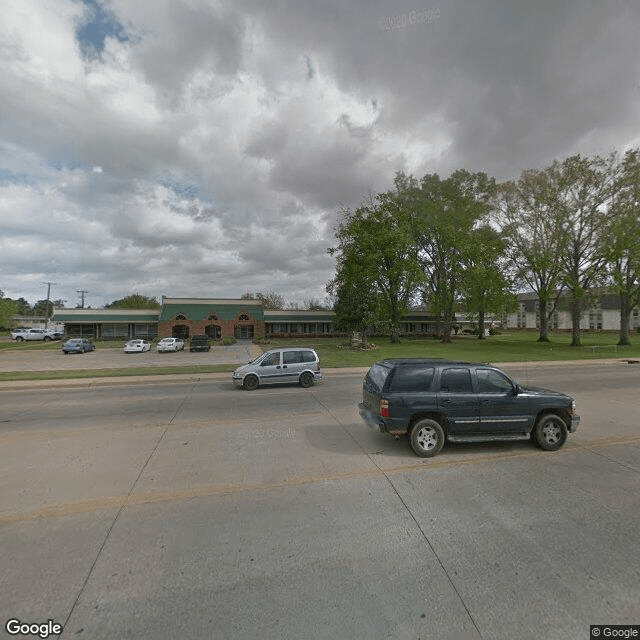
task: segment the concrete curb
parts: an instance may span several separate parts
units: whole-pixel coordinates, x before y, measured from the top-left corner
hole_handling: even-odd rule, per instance
[[[8,381],[0,382],[0,391],[4,390],[67,389],[146,384],[179,383],[196,382],[202,380],[228,380],[231,385],[231,372],[222,372],[218,373],[198,373],[134,376],[102,377],[53,380],[32,380]],[[612,366],[636,364],[640,364],[640,359],[630,358],[596,360],[510,362],[498,363],[491,363],[503,369],[551,367],[601,366]],[[322,370],[326,377],[334,377],[358,375],[364,376],[370,367],[327,368],[323,367]]]

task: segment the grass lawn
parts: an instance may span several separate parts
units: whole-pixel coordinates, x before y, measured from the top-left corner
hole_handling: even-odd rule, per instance
[[[582,332],[582,346],[577,348],[570,347],[571,334],[566,332],[552,335],[550,343],[537,343],[538,332],[528,331],[509,331],[479,341],[475,336],[452,336],[451,344],[444,344],[438,340],[405,338],[399,343],[393,344],[385,337],[372,338],[376,349],[368,350],[352,349],[345,338],[277,339],[264,346],[264,350],[280,346],[295,346],[302,345],[312,347],[318,351],[323,368],[367,367],[377,360],[395,357],[433,357],[494,363],[538,361],[587,360],[607,358],[625,358],[640,359],[640,336],[633,334],[631,346],[617,347],[618,333]],[[84,378],[229,372],[235,370],[235,365],[187,365],[160,367],[133,367],[118,369],[69,370],[63,371],[0,372],[0,381],[71,379]],[[0,349],[59,350],[61,345],[60,341],[45,343],[32,343],[0,342]],[[97,341],[98,348],[121,348],[125,342],[119,341]]]
[[[618,333],[582,333],[582,347],[570,347],[571,334],[563,333],[551,336],[551,343],[537,343],[538,332],[511,331],[482,340],[474,336],[452,336],[451,344],[443,344],[440,340],[426,339],[405,339],[393,345],[386,337],[373,338],[375,350],[363,351],[343,347],[348,341],[344,338],[324,338],[304,340],[279,339],[273,341],[266,347],[304,345],[317,348],[323,367],[365,367],[380,359],[398,357],[433,357],[495,363],[508,362],[578,360],[589,360],[605,358],[640,358],[640,337],[635,337],[633,344],[627,347],[616,346]]]

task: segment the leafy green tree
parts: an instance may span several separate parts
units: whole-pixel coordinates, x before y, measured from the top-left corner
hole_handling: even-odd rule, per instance
[[[607,230],[605,235],[604,254],[613,288],[620,298],[620,324],[619,345],[630,345],[629,334],[630,313],[634,307],[640,305],[640,149],[628,150],[620,164],[614,191],[614,198],[608,212]]]
[[[604,206],[614,193],[615,171],[615,156],[604,159],[598,156],[587,158],[576,155],[566,159],[561,163],[554,163],[553,169],[558,175],[558,191],[555,206],[561,218],[563,241],[566,248],[561,255],[562,277],[568,291],[572,318],[572,337],[571,346],[580,346],[580,322],[589,289],[604,282],[606,263],[604,243],[609,241],[606,235],[608,221]]]
[[[505,258],[506,242],[500,233],[487,224],[471,230],[469,248],[464,254],[461,288],[465,309],[478,320],[478,339],[485,339],[485,318],[488,313],[501,314],[515,310],[516,298],[512,290],[513,284],[507,272],[507,267]]]
[[[522,172],[518,181],[500,184],[496,208],[499,213],[499,221],[508,243],[507,254],[512,264],[517,285],[531,290],[537,295],[539,308],[539,342],[549,342],[549,325],[564,286],[562,257],[566,249],[567,238],[563,232],[563,220],[557,207],[559,184],[559,173],[555,165],[542,170],[527,170]]]
[[[374,280],[362,271],[356,261],[352,259],[351,261],[346,260],[342,262],[339,275],[327,285],[327,291],[336,298],[334,309],[335,314],[334,325],[337,330],[343,332],[357,332],[361,334],[366,344],[368,331],[381,328],[381,322],[382,314],[380,297]]]
[[[337,271],[334,288],[336,292],[351,290],[354,284],[371,285],[364,289],[377,298],[378,304],[371,307],[389,322],[391,342],[398,342],[400,321],[409,308],[409,304],[417,286],[421,283],[424,277],[418,258],[413,236],[409,210],[398,189],[399,184],[396,178],[395,190],[375,196],[354,211],[346,209],[336,231],[338,247],[330,249],[328,253],[337,255]]]
[[[54,305],[52,301],[44,299],[38,301],[34,304],[33,311],[33,316],[41,316],[46,318],[50,318],[53,313]]]
[[[105,308],[110,309],[159,309],[161,306],[155,297],[149,297],[136,293],[114,301],[106,305]]]
[[[8,299],[0,296],[0,328],[9,329],[13,327],[15,323],[13,317],[17,315],[18,307],[18,302]]]
[[[439,318],[439,330],[445,343],[450,343],[457,305],[461,294],[465,261],[473,254],[472,229],[488,217],[495,192],[495,181],[483,173],[471,173],[465,170],[459,170],[443,180],[436,174],[425,175],[417,186],[415,179],[401,177],[401,181],[412,216],[412,226],[420,263],[425,275],[422,293],[425,306]]]

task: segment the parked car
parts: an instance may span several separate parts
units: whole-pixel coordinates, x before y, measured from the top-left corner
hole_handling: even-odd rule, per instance
[[[124,352],[126,353],[145,352],[150,350],[150,343],[146,340],[139,339],[135,339],[127,342],[124,348]]]
[[[253,361],[236,369],[232,376],[234,383],[248,390],[256,390],[260,385],[267,384],[297,383],[304,388],[312,386],[314,382],[322,380],[323,376],[321,371],[319,357],[314,349],[299,347],[273,349],[264,353]]]
[[[84,353],[90,351],[94,351],[96,347],[90,340],[83,338],[73,338],[66,341],[62,346],[62,350],[64,354],[75,353]]]
[[[158,342],[157,347],[158,352],[175,352],[180,351],[184,349],[184,340],[177,338],[168,338],[163,338]]]
[[[558,449],[566,442],[568,432],[575,432],[581,419],[575,413],[575,401],[565,394],[542,389],[524,388],[497,368],[483,364],[431,359],[390,359],[377,362],[369,369],[363,384],[363,401],[359,405],[360,416],[371,427],[397,437],[407,436],[414,452],[420,457],[429,457],[437,454],[446,442],[470,442],[531,439],[544,450],[553,451]]]
[[[29,341],[42,341],[47,342],[54,339],[52,332],[50,332],[44,329],[38,329],[30,328],[28,329],[18,329],[11,332],[11,338],[18,342]]]
[[[205,335],[194,335],[191,339],[189,348],[190,352],[199,351],[203,351],[210,352],[210,341],[209,336]]]

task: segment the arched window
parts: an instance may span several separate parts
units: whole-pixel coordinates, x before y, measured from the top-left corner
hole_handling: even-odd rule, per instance
[[[176,314],[175,320],[180,321],[186,321],[187,319],[185,315],[183,314],[178,314],[177,316]]]
[[[238,317],[238,321],[249,321],[250,319],[248,315],[246,314],[242,314]]]
[[[208,320],[213,321],[219,320],[216,314],[215,313],[208,316]]]

